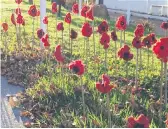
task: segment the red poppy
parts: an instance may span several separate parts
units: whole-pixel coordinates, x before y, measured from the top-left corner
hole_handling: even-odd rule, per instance
[[[55,13],[53,14],[57,13],[57,4],[58,3],[54,2],[52,4],[52,13]]]
[[[166,126],[167,129],[168,127],[168,118],[165,122]]]
[[[87,22],[83,24],[82,29],[81,31],[83,36],[88,37],[90,37],[92,34],[92,28],[88,22]]]
[[[69,64],[69,69],[73,71],[75,74],[79,75],[83,75],[85,70],[85,67],[81,60],[77,60],[72,62]]]
[[[107,32],[109,27],[108,28],[108,24],[106,20],[104,20],[99,24],[97,32],[98,30],[99,34],[101,34],[105,32]]]
[[[146,36],[142,41],[142,46],[149,48],[152,46],[152,39],[150,35]]]
[[[15,13],[18,14],[16,15],[21,14],[21,9],[20,8],[16,8],[15,11]]]
[[[130,47],[126,45],[125,45],[121,48],[120,49],[118,52],[118,54],[119,58],[124,59],[126,61],[132,60],[133,58],[133,54],[130,53]]]
[[[115,25],[118,30],[126,30],[127,24],[126,25],[126,20],[125,16],[120,16],[117,20]]]
[[[24,23],[23,22],[23,16],[20,14],[18,14],[16,20],[17,18],[17,23],[20,24]]]
[[[162,22],[161,26],[160,27],[165,30],[167,30],[168,28],[168,22]]]
[[[156,33],[152,33],[148,35],[152,38],[151,39],[152,45],[156,43],[157,41],[155,34]]]
[[[67,13],[65,17],[64,21],[69,24],[71,23],[71,14],[69,13]]]
[[[48,34],[46,34],[42,37],[41,41],[43,42],[44,47],[49,47],[50,46],[49,42],[48,38],[49,40],[49,38]]]
[[[117,37],[116,31],[112,31],[111,33],[111,37],[113,41],[117,41],[118,38]]]
[[[43,29],[38,29],[37,31],[37,35],[40,40],[44,35],[44,33]]]
[[[99,92],[104,93],[108,93],[115,87],[112,85],[110,85],[110,79],[107,75],[103,74],[102,77],[102,81],[101,82],[97,82],[96,84],[96,88]]]
[[[59,24],[58,22],[57,29],[59,31],[63,31],[64,30],[63,23],[64,22],[60,22]]]
[[[6,23],[2,23],[2,27],[4,32],[6,32],[8,29],[8,24]]]
[[[37,10],[36,16],[40,16],[40,10]]]
[[[109,45],[110,40],[110,36],[106,33],[104,33],[101,35],[100,42],[104,47],[104,49],[107,49],[108,48],[110,44]]]
[[[33,17],[37,16],[37,10],[35,5],[31,5],[28,11],[28,14]]]
[[[76,14],[80,13],[79,12],[79,8],[78,3],[75,3],[72,7],[72,12]]]
[[[21,0],[15,0],[16,3],[19,4],[23,1]]]
[[[70,39],[71,38],[72,39],[76,39],[77,37],[77,32],[75,30],[71,29]]]
[[[16,26],[16,22],[15,18],[14,13],[12,13],[11,18],[11,20],[12,24]]]
[[[140,38],[136,37],[135,36],[132,42],[133,47],[137,48],[138,49],[142,47],[142,44]]]
[[[93,7],[94,6],[90,7],[90,8],[86,13],[86,17],[91,20],[94,20]]]
[[[83,8],[81,10],[81,16],[85,17],[86,19],[86,13],[89,9],[89,7],[87,6],[83,6]]]
[[[165,38],[161,38],[160,41],[156,41],[158,42],[154,45],[153,50],[153,52],[156,54],[157,58],[161,59],[161,61],[166,62],[168,61],[168,38],[167,37]]]
[[[25,19],[23,17],[23,20],[22,25],[25,26]]]
[[[43,19],[43,23],[46,24],[48,24],[48,17],[46,15]]]
[[[142,37],[144,34],[144,26],[142,24],[138,24],[136,27],[136,29],[134,31],[134,36],[137,37]]]
[[[61,45],[57,45],[55,48],[54,55],[57,61],[59,62],[63,62],[64,60],[64,58],[61,53]]]
[[[140,115],[136,118],[132,117],[132,116],[128,118],[128,120],[127,127],[130,128],[149,128],[149,121],[148,117],[147,117],[143,114]]]

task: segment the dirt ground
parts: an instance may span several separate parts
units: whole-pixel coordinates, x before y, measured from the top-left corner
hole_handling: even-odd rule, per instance
[[[154,30],[155,34],[156,34],[160,36],[165,36],[165,32],[160,28],[160,26],[163,21],[155,19],[148,19],[154,26]],[[142,23],[142,20],[147,20],[147,18],[139,17],[135,16],[131,16],[130,19],[130,24],[132,24],[136,25],[138,23]],[[123,14],[119,13],[117,13],[115,12],[109,11],[110,18],[113,20],[114,20],[118,19],[116,18]]]

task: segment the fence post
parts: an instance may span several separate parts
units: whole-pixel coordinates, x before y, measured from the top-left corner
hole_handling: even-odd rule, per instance
[[[128,3],[127,14],[127,18],[126,16],[127,20],[127,25],[129,25],[131,12],[130,11],[130,5]]]
[[[79,0],[79,16],[82,8],[82,0]]]
[[[44,32],[46,32],[46,27],[44,23],[43,25],[43,19],[46,15],[46,0],[40,0],[40,28],[43,29]],[[40,40],[40,47],[43,48],[43,44]]]

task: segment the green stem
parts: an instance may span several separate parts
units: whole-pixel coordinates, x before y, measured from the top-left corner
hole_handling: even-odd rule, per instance
[[[148,54],[147,58],[148,56],[147,63],[147,75],[148,77],[149,67],[149,47],[147,53]]]
[[[108,128],[111,128],[111,118],[110,105],[110,93],[107,93],[107,102],[108,114]]]
[[[92,21],[93,27],[93,38],[94,50],[94,55],[95,57],[96,53],[95,41],[94,28],[94,20]]]
[[[83,116],[87,115],[86,114],[85,107],[85,103],[84,92],[83,81],[81,76],[80,78],[82,89],[82,97],[83,109]]]
[[[70,38],[70,23],[69,26],[69,51],[71,54],[71,44],[72,42]]]
[[[105,49],[105,67],[107,71],[107,49]]]
[[[32,49],[33,51],[34,43],[34,18],[31,19],[33,19],[33,23],[31,24],[33,24],[33,28],[31,29],[33,29],[32,36]]]
[[[135,86],[138,87],[138,53],[139,55],[138,50],[137,48],[136,53],[136,71],[135,82]]]
[[[168,80],[167,69],[168,71],[167,67],[167,63],[165,61],[164,65],[164,69],[165,83],[165,104],[167,107],[167,103],[168,99],[167,101],[168,97],[167,99],[168,95],[167,97],[168,89],[168,82],[167,84]]]
[[[120,31],[120,49],[122,46],[122,31]]]
[[[126,79],[128,76],[128,61],[126,61]]]
[[[57,25],[57,12],[56,14],[56,27]],[[56,42],[57,40],[57,28],[56,30]]]
[[[160,79],[161,77],[160,82],[160,101],[162,104],[163,91],[163,62],[161,60],[161,66]],[[160,125],[162,122],[162,115],[161,117],[162,113],[162,106],[160,106],[160,112],[159,110],[160,114]]]

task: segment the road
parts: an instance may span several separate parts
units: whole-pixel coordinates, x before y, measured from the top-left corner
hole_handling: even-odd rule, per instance
[[[23,90],[24,89],[18,86],[9,85],[7,82],[7,80],[3,77],[1,75],[1,128],[22,128],[24,127],[23,124],[22,120],[20,116],[20,109],[18,108],[11,108],[11,107],[8,102],[8,100],[6,96],[8,94],[14,94],[18,93],[18,92]]]

